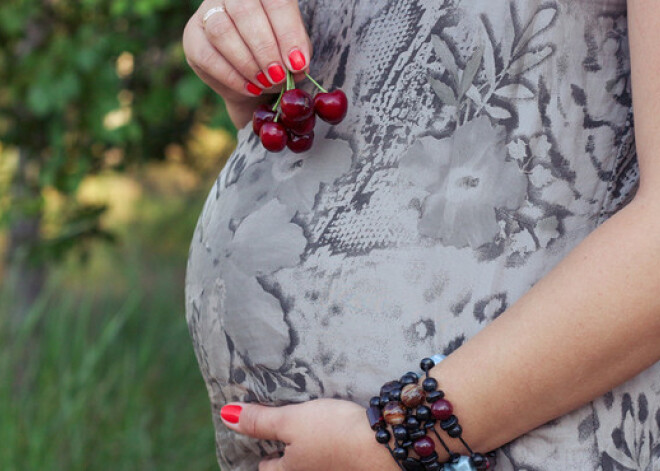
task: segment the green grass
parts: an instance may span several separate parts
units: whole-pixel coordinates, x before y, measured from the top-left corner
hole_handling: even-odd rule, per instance
[[[204,471],[217,469],[208,397],[195,360],[183,313],[183,272],[186,248],[195,218],[190,216],[185,229],[178,228],[169,240],[162,231],[156,241],[142,240],[148,232],[163,221],[149,221],[144,230],[116,247],[99,247],[88,265],[68,264],[55,271],[45,291],[19,326],[9,325],[10,292],[0,293],[0,471],[114,470]],[[168,213],[161,219],[182,221],[181,214],[194,212],[183,203],[179,215]]]
[[[11,333],[7,322],[0,327],[0,338],[3,348],[0,358],[0,371],[13,380],[0,382],[0,469],[7,471],[42,470],[216,470],[208,399],[196,365],[179,303],[173,305],[165,293],[149,300],[137,293],[132,293],[119,303],[104,301],[102,310],[90,295],[76,301],[70,296],[52,293],[39,300],[20,329]]]

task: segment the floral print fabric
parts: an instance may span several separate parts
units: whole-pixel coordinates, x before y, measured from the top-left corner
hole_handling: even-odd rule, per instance
[[[254,471],[260,458],[278,452],[282,444],[256,441],[226,430],[219,418],[219,408],[233,399],[276,405],[324,397],[344,398],[364,404],[391,375],[413,369],[422,356],[451,353],[510,306],[588,234],[633,197],[639,179],[634,146],[625,1],[449,0],[312,0],[300,2],[314,46],[312,73],[327,88],[342,87],[351,102],[347,119],[338,126],[317,125],[315,146],[305,155],[266,153],[248,127],[240,131],[238,146],[210,192],[191,245],[186,284],[186,312],[194,347],[212,404],[219,463],[224,471]],[[498,451],[498,470],[660,470],[660,366],[656,365],[610,393],[511,442]]]

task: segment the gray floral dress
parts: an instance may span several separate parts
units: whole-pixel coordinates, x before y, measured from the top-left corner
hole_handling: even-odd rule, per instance
[[[232,399],[278,405],[321,397],[346,398],[364,405],[386,379],[414,368],[420,358],[435,353],[450,354],[524,294],[590,232],[629,201],[637,188],[638,176],[633,130],[625,0],[302,0],[301,6],[314,46],[312,73],[327,87],[345,89],[351,104],[347,120],[336,126],[317,124],[315,146],[305,155],[267,153],[248,127],[239,132],[238,146],[211,191],[192,240],[186,284],[187,320],[212,405],[219,461],[224,471],[255,471],[260,457],[277,452],[279,444],[255,441],[228,431],[217,417],[220,407]],[[660,470],[660,363],[581,408],[520,437],[498,451],[498,471],[617,470]]]

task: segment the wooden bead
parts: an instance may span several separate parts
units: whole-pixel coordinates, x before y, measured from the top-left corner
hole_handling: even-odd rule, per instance
[[[413,458],[409,457],[402,462],[403,468],[407,471],[422,471],[424,470],[424,466],[420,461]]]
[[[402,386],[400,382],[396,381],[391,381],[386,383],[381,387],[380,394],[381,398],[382,397],[386,395],[389,395],[390,392],[396,389],[400,389],[401,387]]]
[[[380,428],[385,425],[383,416],[381,410],[377,407],[372,406],[367,409],[367,416],[371,427],[374,431]]]
[[[434,452],[435,448],[435,444],[429,437],[425,437],[419,439],[415,441],[413,446],[415,451],[419,456],[423,458],[430,455]]]
[[[395,402],[389,402],[383,409],[383,416],[386,422],[391,425],[398,425],[403,424],[406,418],[406,415],[404,410],[399,403]]]
[[[400,460],[400,461],[405,460],[408,456],[408,450],[404,448],[400,447],[395,447],[392,453],[395,459]]]
[[[427,372],[432,369],[435,365],[435,363],[432,359],[428,358],[424,358],[420,363],[420,367],[422,371]]]
[[[448,419],[452,416],[453,412],[453,408],[450,402],[444,399],[441,399],[434,402],[431,407],[431,411],[434,419],[443,421]]]
[[[397,440],[401,441],[405,441],[409,439],[409,435],[407,429],[402,425],[397,425],[392,428],[394,436]]]
[[[401,400],[405,406],[409,408],[413,408],[423,403],[425,398],[425,393],[423,388],[417,384],[407,384],[401,391]]]
[[[376,433],[376,439],[379,443],[384,444],[385,444],[389,443],[391,436],[390,432],[388,430],[384,429],[379,429]]]
[[[426,399],[428,403],[433,403],[439,400],[444,398],[444,392],[440,390],[436,391],[430,392],[428,392],[426,396]]]

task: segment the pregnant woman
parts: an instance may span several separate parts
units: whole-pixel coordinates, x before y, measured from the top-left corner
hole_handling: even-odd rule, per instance
[[[187,320],[212,405],[219,462],[223,471],[367,471],[399,469],[387,450],[376,441],[364,411],[384,383],[418,367],[422,358],[441,353],[448,356],[430,371],[452,404],[467,443],[481,454],[496,449],[496,471],[660,470],[660,37],[660,3],[656,0],[224,0],[206,0],[188,24],[183,39],[189,63],[207,84],[222,95],[239,130],[237,147],[210,192],[192,241],[186,282]],[[277,97],[288,70],[296,74],[297,86],[313,94],[315,87],[302,73],[307,71],[327,89],[343,88],[350,102],[347,118],[336,126],[317,121],[314,146],[304,154],[266,152],[249,124],[254,108]],[[448,455],[436,442],[440,461]],[[456,453],[469,454],[452,440]]]

